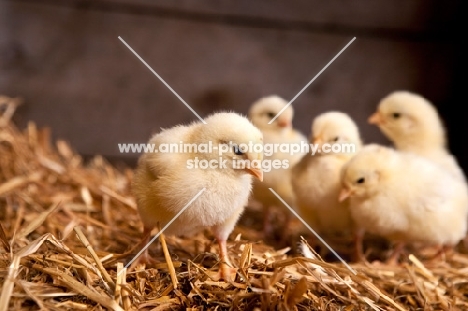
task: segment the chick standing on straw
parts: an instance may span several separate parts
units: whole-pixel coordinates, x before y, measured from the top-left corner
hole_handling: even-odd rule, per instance
[[[340,181],[341,177],[340,172],[344,164],[348,162],[361,147],[361,141],[358,128],[354,122],[347,114],[339,112],[328,112],[317,116],[312,123],[312,132],[309,139],[318,149],[317,154],[312,155],[308,154],[303,157],[299,163],[295,165],[292,171],[292,184],[299,213],[309,225],[325,238],[329,237],[350,235],[353,231],[353,223],[349,209],[348,202],[339,202],[337,198],[340,192],[341,185]],[[326,152],[322,148],[327,145],[330,150],[336,150],[336,147],[340,147],[340,152]]]
[[[422,243],[428,245],[435,245],[439,247],[439,253],[452,247],[465,237],[467,230],[468,204],[468,192],[464,183],[445,171],[439,166],[422,157],[409,153],[402,153],[386,147],[375,145],[368,145],[344,166],[342,172],[342,191],[339,197],[340,201],[349,198],[351,214],[357,226],[361,231],[360,238],[356,242],[357,252],[362,255],[362,236],[365,231],[382,236],[397,244],[389,261],[390,265],[396,263],[405,244],[412,243]]]
[[[282,203],[273,195],[269,189],[271,186],[291,207],[293,204],[293,192],[291,182],[291,172],[292,168],[301,158],[305,152],[298,152],[294,154],[283,152],[276,152],[270,155],[264,157],[271,161],[287,161],[287,167],[274,169],[265,172],[264,177],[264,182],[261,183],[254,180],[253,198],[263,205],[264,217],[263,228],[264,226],[264,235],[267,236],[272,233],[271,216],[272,207],[280,207],[283,213],[283,223],[284,231],[288,232],[290,221],[292,220],[291,213],[284,208]],[[254,125],[258,127],[263,133],[265,144],[298,144],[308,141],[303,135],[292,127],[293,111],[292,106],[288,106],[282,113],[278,115],[288,104],[285,100],[277,96],[269,96],[260,99],[253,103],[249,111],[249,117]],[[283,233],[283,237],[287,236]],[[272,119],[277,116],[275,120]]]
[[[164,233],[178,235],[189,235],[208,227],[212,229],[219,243],[220,264],[219,277],[229,281],[234,268],[229,259],[226,242],[246,204],[251,190],[252,175],[262,181],[263,175],[261,168],[249,165],[244,169],[235,169],[234,162],[239,159],[247,160],[252,163],[263,160],[263,153],[241,152],[237,147],[242,144],[262,144],[262,133],[245,118],[235,113],[216,113],[206,118],[206,124],[195,122],[187,126],[176,126],[153,136],[149,143],[157,145],[183,142],[198,145],[211,143],[215,146],[222,144],[232,144],[228,151],[220,155],[218,150],[205,153],[147,153],[140,158],[133,183],[133,192],[137,199],[139,213],[144,225],[144,239],[148,242],[149,234],[158,223],[163,227],[173,220],[173,222]],[[219,164],[207,169],[186,166],[193,159],[210,161]],[[148,254],[146,249],[144,259],[148,260]],[[227,164],[224,168],[221,163]],[[186,210],[180,213],[185,206]]]

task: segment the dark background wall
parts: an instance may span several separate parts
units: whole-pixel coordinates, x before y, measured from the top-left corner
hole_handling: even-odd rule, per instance
[[[289,100],[321,70],[326,63],[355,36],[356,41],[294,102],[296,127],[308,135],[311,121],[317,114],[330,110],[339,110],[349,113],[358,123],[366,141],[386,142],[378,130],[366,124],[366,119],[375,108],[380,98],[397,89],[404,89],[420,93],[436,104],[447,124],[451,147],[464,167],[468,169],[468,151],[464,144],[464,137],[468,126],[461,108],[464,104],[464,60],[461,1],[401,0],[311,1],[307,0],[173,1],[128,0],[112,1],[80,1],[62,0],[0,1],[0,94],[24,97],[25,101],[16,118],[22,127],[30,119],[42,126],[50,126],[55,137],[69,140],[77,151],[85,155],[102,154],[112,159],[125,158],[132,163],[138,155],[123,155],[118,153],[117,142],[144,142],[160,128],[197,119],[116,37],[121,36],[202,116],[222,108],[247,113],[249,105],[260,96],[276,94]]]

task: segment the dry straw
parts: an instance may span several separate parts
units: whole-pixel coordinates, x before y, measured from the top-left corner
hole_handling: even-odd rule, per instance
[[[0,310],[139,310],[303,310],[468,310],[468,256],[457,252],[445,260],[421,260],[411,254],[404,264],[397,267],[364,263],[350,265],[358,272],[356,276],[339,263],[327,263],[314,253],[305,240],[300,241],[301,255],[291,255],[289,248],[276,250],[267,244],[241,238],[249,235],[249,228],[240,226],[236,228],[237,237],[229,242],[230,257],[239,270],[233,283],[220,282],[214,278],[217,269],[216,244],[208,231],[191,238],[166,237],[169,257],[164,255],[158,242],[150,248],[156,263],[149,268],[139,264],[130,271],[123,268],[139,250],[133,248],[141,240],[142,228],[129,187],[133,172],[128,169],[117,170],[98,155],[87,163],[62,140],[52,144],[49,129],[39,129],[32,123],[22,132],[10,121],[20,100],[0,96]]]

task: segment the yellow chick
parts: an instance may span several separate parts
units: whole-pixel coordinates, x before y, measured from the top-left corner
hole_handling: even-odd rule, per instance
[[[294,192],[296,206],[301,217],[322,236],[336,236],[353,233],[352,221],[347,201],[339,202],[338,198],[341,188],[341,170],[344,164],[348,162],[360,148],[362,144],[358,128],[354,122],[347,114],[339,112],[326,112],[315,118],[312,124],[312,132],[309,140],[318,149],[315,155],[308,154],[303,157],[300,162],[293,167],[292,174],[292,184]]]
[[[265,147],[264,157],[265,161],[281,163],[281,167],[268,170],[264,170],[264,180],[262,183],[254,181],[253,190],[253,198],[262,204],[264,209],[264,232],[266,236],[271,233],[272,227],[270,222],[271,214],[271,208],[274,206],[282,208],[284,212],[284,225],[286,228],[292,218],[292,214],[274,194],[268,188],[272,188],[288,205],[292,206],[294,200],[291,182],[291,169],[301,158],[305,153],[300,151],[293,154],[279,151],[279,149],[275,152],[266,152],[267,145],[273,146],[278,145],[307,143],[306,137],[292,127],[293,109],[291,105],[286,108],[271,124],[267,124],[287,105],[287,101],[274,95],[262,98],[253,103],[249,111],[248,115],[253,124],[261,130],[263,134]]]
[[[186,152],[154,153],[144,154],[139,160],[132,186],[138,205],[138,210],[145,228],[145,236],[157,225],[164,226],[203,189],[207,189],[166,229],[165,234],[174,235],[189,235],[210,227],[219,243],[220,261],[220,277],[228,281],[233,268],[228,257],[226,241],[247,203],[251,191],[252,175],[262,181],[263,175],[261,168],[254,165],[239,169],[235,162],[239,160],[262,161],[263,153],[243,152],[237,147],[244,143],[262,144],[262,133],[250,123],[248,119],[236,113],[217,113],[205,118],[206,124],[195,122],[187,126],[180,125],[162,131],[151,138],[149,143],[161,146],[172,144],[179,145],[183,142],[192,148],[184,148]],[[221,144],[230,146],[220,155],[219,147]],[[201,150],[202,146],[207,146],[211,142],[214,150]],[[206,163],[210,163],[211,167],[205,168]],[[194,149],[195,144],[200,149]],[[198,168],[195,161],[199,161]]]
[[[400,151],[409,152],[425,157],[441,166],[450,172],[459,179],[465,181],[465,177],[455,158],[447,151],[445,129],[435,107],[426,99],[416,94],[404,91],[396,91],[381,100],[378,107],[378,111],[369,117],[369,123],[379,126],[380,130],[394,143],[396,149]]]
[[[360,230],[356,246],[362,257],[362,236],[365,231],[378,235],[397,243],[389,262],[394,263],[397,259],[404,245],[408,243],[421,243],[427,245],[436,245],[440,247],[452,247],[465,237],[467,230],[468,202],[468,191],[464,184],[432,162],[412,153],[402,153],[392,149],[372,144],[365,147],[342,168],[342,191],[339,197],[341,201],[350,197],[350,211],[356,225]]]

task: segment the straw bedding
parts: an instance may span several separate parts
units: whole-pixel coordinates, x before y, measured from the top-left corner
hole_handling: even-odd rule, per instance
[[[189,238],[166,237],[167,247],[171,256],[165,259],[158,239],[151,245],[150,252],[157,263],[151,266],[137,265],[128,270],[124,268],[139,251],[138,244],[141,238],[142,227],[129,186],[133,171],[125,168],[117,169],[99,155],[86,162],[64,141],[51,142],[49,129],[39,129],[32,123],[22,132],[10,121],[20,100],[0,96],[0,310],[203,310],[468,310],[468,257],[462,249],[444,258],[434,259],[422,253],[407,254],[403,263],[398,266],[387,266],[380,262],[351,264],[352,271],[339,262],[326,262],[309,247],[306,240],[296,235],[288,248],[261,241],[261,233],[251,225],[257,215],[254,208],[243,217],[229,241],[230,256],[239,269],[234,283],[218,282],[214,277],[217,267],[216,244],[208,231]]]

